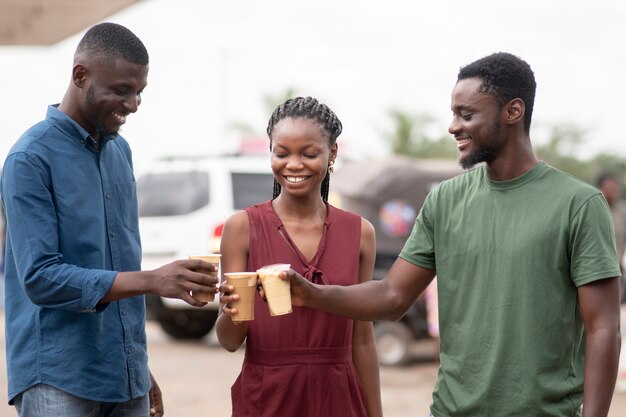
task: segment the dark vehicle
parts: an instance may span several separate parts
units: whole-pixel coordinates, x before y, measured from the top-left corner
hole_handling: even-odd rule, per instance
[[[448,160],[419,160],[401,157],[394,157],[386,159],[347,163],[332,177],[331,188],[336,195],[342,208],[359,214],[371,222],[376,230],[376,255],[374,279],[382,279],[396,259],[411,231],[416,218],[428,193],[439,183],[460,173],[461,169],[456,161]],[[403,365],[410,359],[409,350],[411,342],[416,339],[429,337],[425,301],[422,295],[403,318],[396,322],[376,322],[374,327],[379,358],[381,365]]]

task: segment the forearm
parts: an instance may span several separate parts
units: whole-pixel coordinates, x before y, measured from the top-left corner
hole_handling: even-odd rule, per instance
[[[17,272],[22,283],[26,294],[33,304],[43,307],[78,312],[95,312],[100,300],[110,289],[116,275],[114,271],[81,268],[73,265],[58,263],[54,263],[45,267],[32,266]]]
[[[585,364],[584,371],[584,384],[583,417],[607,417],[614,390],[618,367],[621,339],[619,328],[603,328],[586,332]]]
[[[152,283],[156,280],[153,271],[139,271],[135,272],[118,272],[108,293],[101,299],[100,303],[108,303],[135,296],[151,293],[152,291]]]
[[[330,313],[348,317],[357,320],[367,321],[384,320],[399,320],[413,303],[413,298],[403,296],[386,280],[379,281],[371,281],[349,286],[325,285],[312,285],[305,302],[306,306],[322,310]]]
[[[247,322],[243,322],[236,324],[234,323],[229,315],[220,313],[217,321],[216,330],[218,340],[221,346],[228,351],[233,352],[239,349],[245,340],[247,334],[248,326]]]
[[[354,365],[364,390],[368,417],[378,417],[383,415],[380,388],[380,380],[377,353],[374,340],[364,344],[353,345],[352,353]]]

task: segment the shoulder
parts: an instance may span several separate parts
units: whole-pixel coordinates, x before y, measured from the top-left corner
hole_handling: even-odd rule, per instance
[[[545,192],[549,192],[554,200],[566,199],[570,201],[575,207],[583,205],[595,197],[602,197],[602,192],[590,184],[582,180],[549,165],[546,165],[546,168],[541,178],[544,184]]]
[[[246,210],[241,210],[236,212],[229,217],[227,219],[224,224],[224,229],[230,232],[235,231],[241,231],[249,229],[249,219],[248,214]]]
[[[22,135],[15,143],[7,155],[11,155],[17,153],[25,153],[36,154],[42,152],[43,147],[39,146],[42,142],[42,139],[46,136],[53,125],[44,119],[27,130]]]
[[[374,226],[366,219],[362,217],[360,218],[361,230],[361,241],[375,241],[375,237],[376,235]]]
[[[361,221],[361,216],[355,213],[341,209],[330,204],[328,205],[329,214],[333,217],[333,221],[348,222],[355,224],[359,224]]]

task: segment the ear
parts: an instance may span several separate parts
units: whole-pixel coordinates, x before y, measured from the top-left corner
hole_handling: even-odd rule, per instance
[[[329,163],[334,163],[337,156],[338,148],[338,147],[337,143],[335,143],[331,146],[329,158]]]
[[[503,117],[504,116],[506,124],[512,125],[524,122],[525,108],[525,104],[522,99],[516,98],[505,104]]]
[[[80,64],[76,64],[73,69],[72,74],[72,81],[76,87],[81,88],[83,88],[88,73],[87,69],[84,65]]]

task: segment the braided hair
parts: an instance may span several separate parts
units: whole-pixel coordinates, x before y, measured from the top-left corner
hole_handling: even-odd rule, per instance
[[[271,137],[274,126],[280,121],[289,117],[295,118],[299,117],[308,119],[318,123],[328,137],[329,147],[331,147],[336,143],[337,137],[342,133],[342,126],[341,122],[334,112],[327,106],[316,99],[311,97],[295,97],[297,98],[289,99],[275,109],[269,120],[267,128],[267,133],[270,140],[270,151],[272,147]],[[328,171],[321,185],[321,194],[324,201],[328,201],[330,175]],[[281,191],[281,187],[277,180],[274,178],[273,195],[273,199],[277,198]]]

